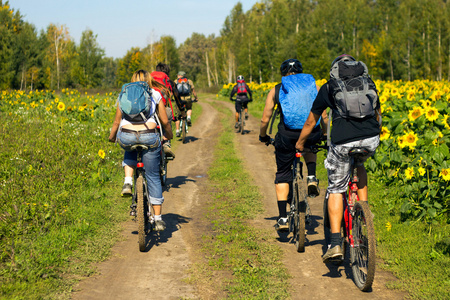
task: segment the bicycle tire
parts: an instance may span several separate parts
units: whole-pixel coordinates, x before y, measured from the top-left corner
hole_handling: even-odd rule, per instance
[[[362,291],[370,291],[375,275],[376,244],[375,237],[372,214],[369,205],[367,201],[357,201],[353,208],[354,215],[352,225],[352,229],[354,242],[354,246],[350,248],[350,254],[352,270],[354,281],[358,288]]]
[[[305,221],[306,207],[305,199],[306,197],[306,193],[302,184],[302,180],[301,180],[299,175],[301,171],[300,167],[297,163],[296,170],[297,177],[294,181],[293,191],[294,193],[294,201],[296,208],[294,216],[294,234],[295,244],[297,252],[304,252],[305,250],[306,230],[305,232],[306,219]]]
[[[144,199],[144,179],[141,173],[136,180],[137,207],[138,234],[139,249],[141,252],[145,251],[146,245],[145,246],[146,226],[146,213]]]
[[[182,142],[183,144],[186,143],[186,136],[187,130],[186,128],[187,124],[186,120],[182,120],[184,121],[181,121],[182,133]]]
[[[244,128],[245,124],[244,120],[245,122],[244,117],[244,110],[241,110],[240,113],[240,117],[239,115],[240,120],[240,124],[242,125],[240,127],[241,135],[245,134],[244,133]]]

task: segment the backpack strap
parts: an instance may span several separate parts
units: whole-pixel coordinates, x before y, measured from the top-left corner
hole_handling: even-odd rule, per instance
[[[281,112],[280,109],[279,96],[279,92],[281,88],[281,84],[279,84],[275,86],[275,91],[274,100],[275,104],[277,107],[272,117],[270,124],[269,130],[269,134],[272,134],[272,130],[273,124],[276,118],[280,113]]]

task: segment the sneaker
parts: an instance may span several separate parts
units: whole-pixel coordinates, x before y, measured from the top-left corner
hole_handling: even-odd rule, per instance
[[[158,231],[164,231],[166,228],[166,223],[162,220],[156,220],[155,223],[155,230]]]
[[[275,226],[276,230],[279,231],[287,231],[289,229],[288,222],[288,218],[279,218]]]
[[[334,261],[338,261],[343,260],[343,252],[340,245],[336,245],[335,247],[331,248],[328,249],[326,253],[322,256],[323,262],[326,263]]]
[[[308,176],[307,180],[308,196],[310,197],[314,197],[319,196],[320,192],[319,187],[319,180],[314,176]]]
[[[181,134],[180,130],[176,130],[176,137],[180,137],[181,135]]]
[[[169,157],[175,158],[175,154],[172,150],[171,147],[170,142],[167,142],[163,144],[163,150],[166,156]]]
[[[186,121],[188,126],[192,126],[191,119],[192,118],[187,118]]]
[[[248,113],[245,113],[245,120],[248,120]]]
[[[122,196],[131,196],[132,194],[132,185],[127,183],[125,185],[124,183],[121,193]]]
[[[235,124],[235,128],[236,130],[239,126],[239,122],[236,122]]]

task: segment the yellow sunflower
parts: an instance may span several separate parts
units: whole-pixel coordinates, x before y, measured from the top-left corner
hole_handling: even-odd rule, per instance
[[[57,109],[60,111],[64,111],[65,109],[65,104],[63,102],[59,102],[57,106]]]
[[[383,126],[381,130],[380,137],[380,139],[381,141],[389,139],[390,135],[390,132],[388,128]]]
[[[448,169],[442,169],[439,175],[441,177],[446,181],[449,181],[450,179],[450,168],[446,168]]]
[[[418,118],[423,114],[423,109],[420,107],[415,106],[412,110],[409,111],[408,116],[409,120],[412,122],[416,120]]]
[[[425,115],[427,119],[427,120],[431,122],[437,120],[439,116],[439,114],[438,110],[434,107],[428,107],[426,108],[425,109]]]
[[[418,136],[414,132],[410,132],[404,135],[404,143],[412,149],[415,147],[418,140]]]
[[[408,180],[412,179],[412,178],[414,175],[414,169],[411,168],[407,168],[405,171],[405,176]]]
[[[105,158],[105,154],[106,155],[104,150],[100,149],[98,152],[98,154],[103,160]]]
[[[444,115],[444,121],[443,119],[444,126],[446,129],[450,129],[449,120],[448,121],[449,115],[447,114]]]
[[[419,175],[421,176],[425,175],[426,171],[423,167],[419,167],[418,170]]]

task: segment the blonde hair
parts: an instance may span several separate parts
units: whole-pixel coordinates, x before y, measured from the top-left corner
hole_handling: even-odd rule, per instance
[[[154,79],[149,72],[142,69],[141,69],[137,71],[132,75],[131,82],[133,82],[142,81],[147,82],[150,88],[155,88],[159,90],[160,92],[166,94],[164,95],[169,95],[169,91],[166,86],[159,82]]]

